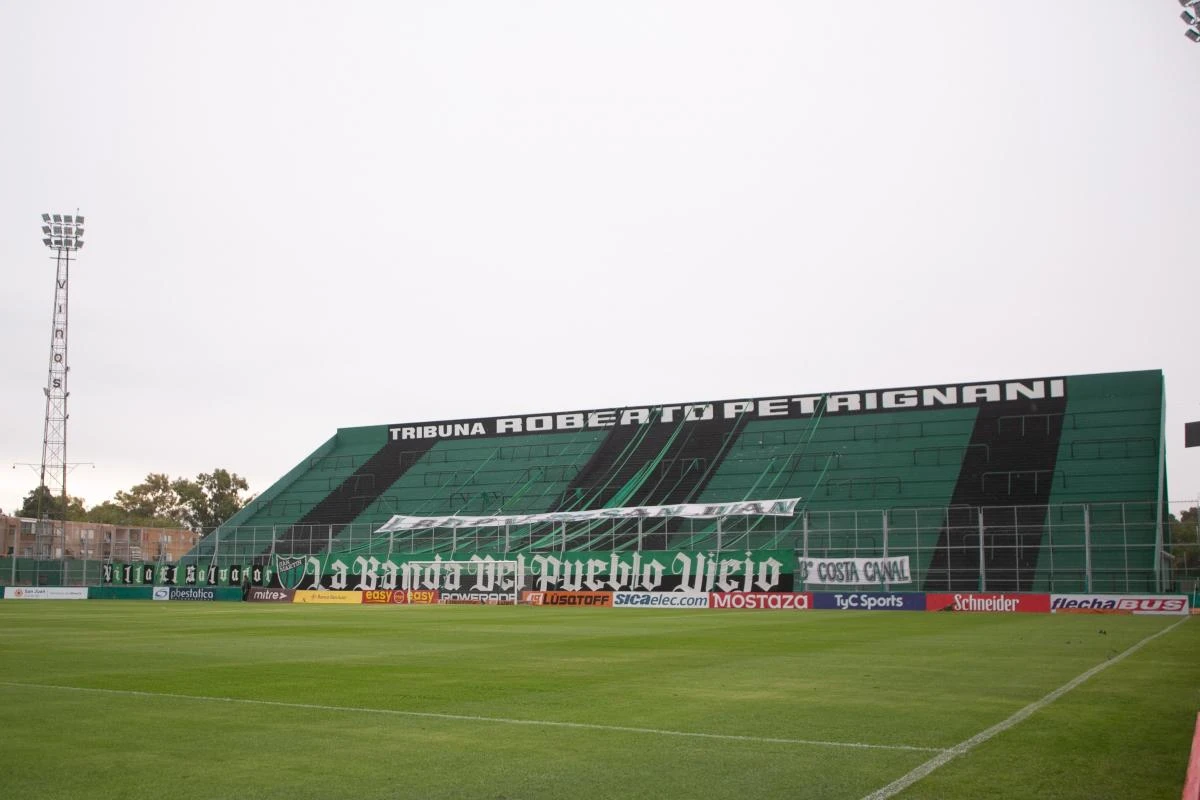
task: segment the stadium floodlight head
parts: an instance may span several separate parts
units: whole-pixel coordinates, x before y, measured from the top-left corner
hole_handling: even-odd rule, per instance
[[[81,216],[75,216],[68,214],[43,214],[43,219],[48,221],[52,218],[54,224],[43,226],[42,230],[45,235],[52,238],[43,239],[44,244],[54,250],[71,252],[80,249],[83,244],[82,238],[84,231],[81,224],[83,219]]]
[[[42,216],[43,222],[48,223],[51,221],[51,216],[47,213],[43,213]]]
[[[1189,25],[1189,29],[1185,31],[1185,35],[1194,42],[1200,43],[1200,18],[1193,11],[1193,9],[1200,11],[1200,0],[1179,0],[1180,4],[1184,9],[1179,16],[1185,24]]]

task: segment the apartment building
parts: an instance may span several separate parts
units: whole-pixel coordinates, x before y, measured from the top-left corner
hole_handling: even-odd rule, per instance
[[[88,522],[67,522],[64,530],[55,529],[51,523],[38,524],[36,519],[0,515],[0,556],[9,557],[47,559],[77,559],[126,562],[176,562],[200,540],[201,534],[185,529],[117,525]]]

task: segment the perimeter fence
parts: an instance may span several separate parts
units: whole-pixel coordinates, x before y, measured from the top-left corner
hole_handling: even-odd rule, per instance
[[[504,557],[586,552],[676,551],[742,555],[759,550],[792,551],[797,558],[822,559],[908,557],[912,570],[912,589],[939,590],[1085,592],[1196,592],[1200,584],[1200,550],[1195,503],[1099,503],[1031,506],[961,506],[864,510],[803,510],[792,516],[736,516],[713,519],[602,520],[499,527],[439,527],[379,533],[380,524],[249,526],[215,529],[175,565],[202,576],[207,569],[270,564],[276,557],[338,554],[344,557],[394,561],[468,558],[474,554]],[[134,553],[114,551],[105,559],[0,558],[0,585],[91,586],[113,580],[114,566],[167,564],[172,562],[139,560]]]

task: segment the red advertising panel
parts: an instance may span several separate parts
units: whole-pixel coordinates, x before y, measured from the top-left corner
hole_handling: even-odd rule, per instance
[[[989,593],[926,593],[926,611],[937,611],[1023,613],[1048,613],[1050,609],[1050,594]]]
[[[367,604],[436,604],[440,598],[437,590],[401,590],[377,589],[377,590],[362,590],[362,603]]]
[[[379,589],[377,590],[364,590],[362,593],[363,597],[362,602],[365,604],[407,604],[407,590],[397,590]]]
[[[811,608],[811,594],[804,592],[799,593],[779,592],[724,592],[709,594],[709,608],[716,609],[779,610],[805,610]]]

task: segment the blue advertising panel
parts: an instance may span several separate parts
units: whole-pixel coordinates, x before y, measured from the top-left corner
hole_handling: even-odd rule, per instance
[[[924,611],[926,606],[924,593],[851,592],[812,592],[812,609],[847,610]]]

